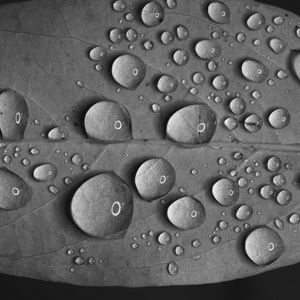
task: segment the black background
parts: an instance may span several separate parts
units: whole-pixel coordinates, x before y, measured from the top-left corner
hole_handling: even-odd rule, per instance
[[[56,299],[89,300],[100,299],[145,300],[149,299],[154,300],[171,300],[184,299],[191,300],[195,299],[200,300],[212,300],[216,299],[221,300],[258,300],[262,299],[267,300],[287,299],[300,300],[300,263],[296,265],[272,271],[253,277],[222,283],[206,285],[192,286],[155,287],[143,288],[119,288],[121,287],[103,288],[79,287],[66,284],[53,283],[4,275],[0,275],[0,299],[11,300],[20,299],[41,300]],[[300,0],[258,0],[260,2],[277,6],[292,11],[300,16]],[[8,2],[20,2],[15,0],[0,0],[0,4]]]

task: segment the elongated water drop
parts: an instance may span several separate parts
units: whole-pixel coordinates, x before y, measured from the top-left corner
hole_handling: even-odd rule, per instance
[[[177,264],[174,262],[170,262],[167,267],[168,273],[172,276],[173,276],[177,275],[179,269]]]
[[[14,140],[18,140],[23,138],[24,132],[27,124],[28,114],[28,107],[26,103],[25,98],[16,92],[12,90],[8,89],[1,92],[0,95],[0,128],[2,135],[2,139]]]
[[[36,167],[33,172],[33,178],[38,181],[51,181],[55,178],[57,174],[57,170],[55,166],[53,164],[47,163],[48,164],[43,164]]]
[[[212,190],[212,194],[216,201],[220,204],[224,206],[229,206],[234,204],[238,201],[239,195],[239,188],[237,184],[233,180],[226,178],[222,178],[213,184]]]
[[[113,63],[111,71],[114,79],[117,83],[126,88],[132,90],[136,88],[141,83],[145,76],[146,72],[146,67],[144,63],[141,59],[134,55],[129,54],[125,54],[116,58]]]
[[[48,132],[48,138],[52,140],[63,140],[67,138],[67,136],[64,130],[60,127],[56,127],[52,129]]]
[[[221,52],[221,47],[219,43],[215,41],[211,40],[202,40],[198,42],[197,43],[195,47],[195,51],[199,58],[204,59],[214,59],[220,56]]]
[[[185,230],[189,230],[200,226],[205,220],[206,213],[204,207],[200,201],[190,196],[186,196],[178,199],[169,206],[167,212],[167,216],[170,222],[177,228]]]
[[[208,16],[215,22],[221,24],[225,24],[230,22],[230,11],[227,5],[222,2],[218,1],[213,1],[215,2],[211,2],[208,6]]]
[[[197,104],[195,105],[190,105],[180,109],[172,115],[168,121],[166,131],[169,138],[177,142],[182,143],[198,144],[203,143],[210,141],[214,134],[216,129],[216,115],[207,105],[203,104]]]
[[[89,53],[89,56],[91,60],[95,61],[99,61],[104,57],[106,53],[105,49],[101,48],[103,47],[97,46],[93,48],[92,48]]]
[[[255,82],[262,82],[265,80],[268,75],[268,70],[266,66],[260,62],[256,60],[252,59],[247,59],[242,63],[241,70],[242,74],[247,80]]]
[[[189,32],[188,28],[183,25],[178,25],[176,28],[176,35],[178,40],[186,40],[189,36]]]
[[[156,1],[150,1],[152,2],[148,2],[143,8],[141,12],[141,17],[142,21],[146,26],[153,27],[159,25],[164,19],[164,14],[165,16],[164,9],[161,5],[161,4]]]
[[[244,221],[250,219],[253,214],[253,210],[252,207],[246,204],[244,204],[240,206],[236,212],[236,219]]]
[[[133,201],[130,189],[126,183],[118,176],[112,173],[102,173],[104,174],[97,175],[84,182],[76,191],[71,202],[71,214],[74,221],[81,230],[90,235],[102,238],[107,238],[122,231],[126,230],[130,223],[133,211]]]
[[[283,242],[279,234],[274,230],[266,226],[262,226],[253,230],[247,237],[245,243],[245,250],[248,257],[258,266],[267,265],[273,262],[279,258],[283,252],[285,247]]]
[[[263,124],[263,121],[258,115],[254,114],[250,114],[244,121],[244,126],[247,131],[251,133],[254,133],[260,130]]]
[[[85,129],[89,137],[99,140],[106,141],[123,141],[132,139],[131,132],[131,120],[130,116],[128,112],[124,107],[117,103],[112,101],[102,101],[93,105],[87,112],[85,116],[84,123]]]
[[[154,159],[150,159],[141,164],[136,173],[135,178],[135,184],[138,191],[142,198],[149,200],[152,200],[160,197],[164,195],[170,191],[174,185],[176,177],[175,171],[171,164],[167,160],[160,158],[156,158]]]
[[[16,174],[10,171],[5,168],[0,168],[0,180],[1,184],[0,205],[0,209],[11,210],[17,209],[22,207],[27,204],[31,197],[31,190],[27,183]]]

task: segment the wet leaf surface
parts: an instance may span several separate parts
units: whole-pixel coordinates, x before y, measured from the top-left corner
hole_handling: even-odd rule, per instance
[[[235,1],[158,1],[42,0],[0,6],[0,105],[1,153],[0,272],[14,275],[81,285],[102,286],[112,285],[137,286],[210,283],[249,276],[299,262],[299,183],[300,157],[299,52],[300,46],[299,17],[280,9],[252,2]],[[163,166],[153,163],[138,173],[143,162],[164,161]],[[137,174],[141,176],[143,189],[134,182]],[[93,181],[103,177],[111,179]]]

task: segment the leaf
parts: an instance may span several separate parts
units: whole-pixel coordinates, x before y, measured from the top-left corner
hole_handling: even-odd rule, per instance
[[[246,5],[243,1],[231,0],[213,3],[188,0],[152,2],[142,9],[150,1],[114,2],[95,0],[43,0],[2,5],[0,9],[0,99],[2,144],[0,150],[2,155],[1,170],[7,169],[21,178],[13,182],[12,192],[18,195],[17,184],[25,182],[31,197],[20,208],[0,211],[0,273],[82,285],[103,286],[113,285],[137,286],[211,283],[249,276],[299,262],[299,186],[300,150],[299,59],[300,39],[299,18],[290,12],[253,2]],[[181,108],[197,104],[210,107],[217,120],[216,131],[205,145],[201,137],[211,119],[184,110],[184,114],[177,113]],[[147,167],[141,178],[143,186],[148,182],[151,189],[146,189],[152,196],[157,193],[163,197],[146,202],[139,193],[134,180],[138,169],[145,161],[158,158],[165,159],[168,168],[155,163]],[[107,199],[105,210],[117,218],[122,209],[122,191],[127,191],[126,198],[130,207],[132,194],[133,212],[128,210],[122,231],[112,217],[101,211],[97,216],[92,205]],[[82,211],[90,223],[111,228],[110,235],[103,238],[92,237],[83,231],[85,219],[81,218],[79,227],[73,222],[74,215]],[[94,139],[88,137],[84,121],[87,112],[95,104],[104,100],[114,104],[112,109],[93,113],[87,123],[92,126]],[[86,184],[103,174],[113,173],[119,184]],[[180,117],[180,122],[173,122],[171,130],[176,137],[173,141],[166,137],[166,125],[173,114]],[[167,209],[179,198],[179,212],[169,210],[173,223],[168,218]],[[7,92],[14,99],[26,99],[6,107]],[[73,195],[80,204],[70,213]],[[184,140],[184,130],[198,138]],[[75,192],[81,187],[87,187],[88,191]],[[8,188],[5,179],[0,189]],[[168,189],[159,189],[166,181]],[[166,74],[168,80],[158,81]],[[161,243],[159,237],[169,237]],[[97,186],[97,194],[90,193]],[[217,55],[208,54],[217,50]]]

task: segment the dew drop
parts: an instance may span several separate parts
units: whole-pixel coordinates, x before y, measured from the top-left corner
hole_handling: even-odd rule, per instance
[[[211,2],[208,6],[208,15],[210,18],[212,20],[217,23],[221,24],[225,24],[230,22],[230,11],[227,5],[222,2],[218,1],[213,1],[215,2]]]
[[[138,33],[135,29],[129,28],[126,32],[126,37],[128,41],[133,42],[137,40],[138,38]]]
[[[247,237],[245,243],[245,250],[247,255],[255,264],[259,266],[263,265],[267,265],[278,259],[284,251],[284,244],[281,238],[278,233],[274,230],[266,226],[262,226],[253,230]]]
[[[244,126],[247,131],[251,133],[254,133],[260,130],[263,124],[263,121],[258,115],[254,114],[250,114],[244,121]]]
[[[230,111],[234,114],[237,115],[243,114],[246,110],[246,104],[244,100],[240,98],[235,98],[231,100],[229,104]]]
[[[186,64],[189,60],[189,54],[186,50],[180,49],[176,50],[173,54],[173,59],[174,61],[177,65],[182,66]]]
[[[274,156],[273,156],[269,158],[268,157],[267,163],[267,167],[268,171],[273,172],[278,172],[280,170],[281,166],[281,161],[278,157]]]
[[[185,230],[189,230],[200,226],[205,220],[206,213],[204,207],[200,201],[190,196],[186,196],[178,199],[169,206],[167,212],[167,216],[170,222],[177,228]]]
[[[258,30],[264,27],[265,23],[265,17],[260,13],[258,13],[256,12],[249,17],[246,22],[247,26],[250,30]]]
[[[242,63],[241,68],[242,75],[248,80],[254,82],[263,82],[266,78],[268,75],[268,70],[266,66],[260,62],[256,60],[252,59],[247,59]]]
[[[294,73],[298,79],[299,81],[300,79],[300,52],[298,49],[297,51],[293,51],[291,54],[291,66]]]
[[[214,112],[205,104],[197,104],[195,105],[190,105],[180,109],[173,114],[168,121],[166,131],[169,138],[176,142],[183,143],[198,144],[205,143],[211,140],[215,132],[216,128],[216,116]]]
[[[146,40],[143,44],[144,49],[148,51],[153,49],[154,45],[152,41],[150,40]]]
[[[282,53],[286,48],[286,45],[285,44],[281,39],[277,38],[271,38],[268,43],[268,44],[272,51],[276,54]]]
[[[207,60],[210,59],[214,59],[220,56],[221,52],[221,47],[219,43],[215,41],[211,40],[202,40],[198,42],[197,43],[195,47],[195,51],[199,58]]]
[[[271,112],[268,118],[268,120],[271,126],[276,129],[282,129],[288,126],[290,122],[290,115],[288,111],[284,108],[277,108]]]
[[[123,0],[116,0],[118,1],[114,1],[113,6],[114,11],[118,12],[122,12],[126,10],[127,5],[126,4]]]
[[[71,158],[71,161],[73,164],[78,166],[79,165],[82,163],[82,156],[79,154],[78,153],[74,154]]]
[[[289,204],[292,200],[293,196],[291,192],[288,190],[284,189],[280,191],[279,191],[278,195],[277,193],[276,201],[278,204],[284,206]]]
[[[183,25],[178,25],[176,28],[176,35],[178,40],[184,40],[188,39],[189,35],[189,31],[187,27]]]
[[[184,253],[184,248],[182,246],[178,245],[174,248],[174,251],[175,255],[180,256],[182,256]]]
[[[98,46],[97,46],[93,48],[92,48],[89,53],[89,58],[94,61],[99,61],[105,56],[106,52],[102,47]]]
[[[178,85],[177,81],[173,76],[169,75],[162,75],[159,79],[157,83],[157,87],[160,92],[165,93],[171,93],[175,91],[177,89]]]
[[[161,41],[164,45],[170,45],[174,42],[175,38],[175,36],[172,32],[168,31],[164,31],[164,33],[163,31],[160,37]]]
[[[284,227],[284,222],[279,218],[275,218],[274,223],[275,227],[279,229],[280,230],[282,230]]]
[[[213,79],[212,84],[215,89],[220,91],[226,89],[228,87],[229,83],[229,81],[226,76],[222,75],[218,75]]]
[[[117,44],[121,42],[123,40],[124,36],[124,35],[121,29],[117,28],[114,28],[110,30],[109,34],[109,38],[111,42]]]
[[[280,174],[276,175],[275,175],[272,180],[272,181],[274,185],[279,187],[285,184],[286,183],[286,179],[284,175]]]
[[[159,244],[163,245],[167,245],[171,243],[172,239],[170,233],[166,232],[161,232],[163,233],[160,233],[157,239],[159,243]]]
[[[251,206],[244,204],[242,204],[237,210],[235,215],[237,219],[243,221],[247,220],[251,218],[253,214],[253,210]]]
[[[290,224],[294,225],[299,223],[300,222],[300,218],[299,214],[295,213],[293,213],[289,216],[288,220]]]
[[[170,262],[167,267],[168,273],[172,276],[174,276],[178,274],[178,269],[179,269],[176,263],[174,262]]]
[[[192,241],[192,247],[197,248],[199,248],[201,244],[201,242],[197,239],[196,239]]]
[[[225,128],[231,131],[237,128],[238,126],[238,122],[235,118],[229,117],[228,117],[224,120],[224,124]]]
[[[117,103],[112,101],[102,101],[93,105],[86,113],[84,120],[84,126],[88,136],[97,140],[108,141],[124,141],[132,139],[131,132],[131,120],[130,116],[128,112],[124,107]]]
[[[260,194],[262,198],[269,200],[269,199],[273,199],[275,197],[276,193],[275,187],[274,187],[271,185],[265,185],[260,188]]]
[[[237,201],[239,197],[239,188],[237,184],[232,180],[227,178],[222,178],[213,184],[212,190],[212,194],[216,201],[220,204],[224,206],[228,206],[232,205],[237,202]]]
[[[38,181],[51,181],[55,178],[57,174],[57,170],[55,166],[53,164],[47,163],[48,164],[43,164],[36,167],[33,172],[33,178]]]
[[[166,4],[169,9],[173,9],[177,7],[177,0],[166,0]]]
[[[195,72],[192,77],[192,80],[194,84],[201,85],[205,82],[205,77],[204,73],[200,72]]]
[[[164,14],[165,16],[164,9],[161,5],[161,4],[156,1],[150,1],[152,2],[148,2],[143,8],[141,12],[141,17],[142,21],[145,25],[149,27],[153,27],[159,25],[164,19]]]
[[[176,176],[175,171],[171,164],[167,160],[160,158],[156,158],[154,159],[150,159],[141,164],[136,173],[135,178],[135,184],[138,191],[142,198],[149,200],[153,200],[162,196],[169,192],[173,187],[175,182]]]
[[[63,140],[67,138],[65,137],[67,137],[65,132],[62,128],[58,127],[56,127],[52,129],[48,132],[48,138],[52,140]]]
[[[155,113],[157,113],[161,111],[161,108],[159,104],[155,103],[154,102],[151,106],[152,111]]]
[[[116,82],[125,88],[132,90],[136,88],[141,83],[145,76],[146,72],[146,67],[144,63],[141,59],[134,55],[130,54],[121,55],[114,60],[111,71],[113,77]]]

